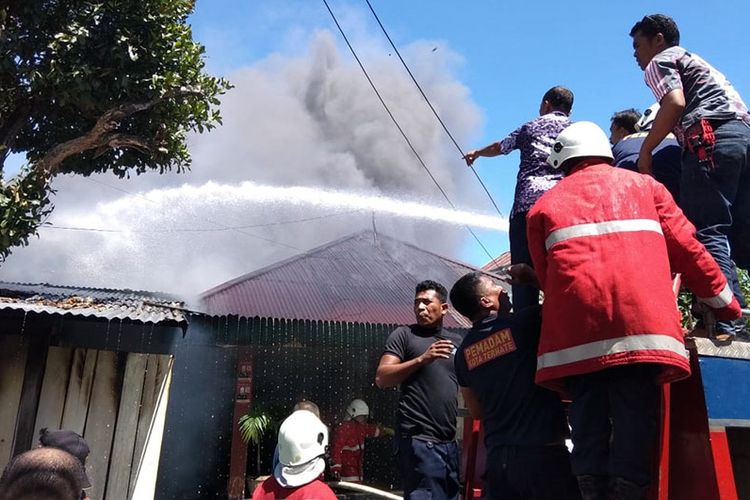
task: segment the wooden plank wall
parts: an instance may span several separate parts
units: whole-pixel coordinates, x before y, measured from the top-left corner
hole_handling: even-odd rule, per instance
[[[39,405],[35,426],[37,433],[41,428],[58,429],[62,427],[62,418],[71,371],[74,349],[61,347],[49,346],[48,353]]]
[[[134,454],[138,420],[143,391],[143,382],[148,359],[148,354],[129,353],[127,359],[125,370],[122,394],[120,399],[118,415],[115,430],[113,447],[106,492],[106,500],[127,500]]]
[[[92,500],[127,500],[132,498],[144,454],[152,438],[150,449],[157,448],[156,465],[162,429],[154,429],[155,422],[163,427],[163,419],[157,419],[158,403],[167,399],[164,393],[169,387],[165,382],[171,369],[172,358],[167,355],[129,354],[89,349],[49,347],[39,406],[35,422],[35,432],[44,427],[51,429],[69,429],[83,435],[91,451],[85,468],[93,486],[86,492]],[[10,456],[17,410],[19,401],[26,355],[20,336],[0,336],[0,462],[4,456],[6,463]],[[153,490],[154,476],[140,486]],[[148,466],[153,465],[153,459],[149,459]]]
[[[27,354],[28,339],[20,335],[0,335],[0,469],[4,468],[11,457],[18,409],[20,400]]]

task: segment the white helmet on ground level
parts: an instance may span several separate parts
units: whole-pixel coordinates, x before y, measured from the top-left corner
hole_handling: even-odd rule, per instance
[[[283,487],[292,487],[304,485],[316,479],[323,471],[325,467],[324,457],[328,444],[328,428],[312,412],[305,410],[294,411],[281,425],[278,437],[279,463],[274,472],[274,476]]]
[[[588,157],[601,157],[613,160],[613,156],[608,138],[602,129],[593,122],[583,121],[573,123],[562,131],[557,137],[547,161],[550,166],[556,169],[560,169],[564,162],[570,159]]]
[[[365,401],[361,399],[353,399],[349,404],[346,409],[346,413],[348,418],[352,419],[360,415],[369,416],[369,408]]]
[[[649,108],[645,110],[641,117],[635,125],[635,128],[638,132],[651,130],[652,125],[658,111],[659,111],[660,107],[659,103],[653,103]]]

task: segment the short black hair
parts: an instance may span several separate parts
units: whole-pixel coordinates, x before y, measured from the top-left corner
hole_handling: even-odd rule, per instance
[[[610,121],[615,125],[626,130],[631,134],[637,132],[635,125],[636,125],[641,116],[640,112],[633,108],[632,108],[614,113]]]
[[[480,299],[482,295],[483,274],[476,271],[464,275],[452,286],[450,293],[450,301],[454,309],[464,316],[471,320],[481,311]]]
[[[574,97],[572,91],[562,86],[555,86],[546,92],[543,97],[543,101],[548,101],[555,110],[563,112],[566,114],[570,114],[573,105]]]
[[[4,500],[8,499],[29,500],[41,498],[60,500],[76,499],[80,497],[82,490],[83,466],[77,458],[62,450],[55,448],[43,447],[30,450],[14,457],[7,465],[0,479],[0,498]]]
[[[645,16],[633,26],[629,34],[632,38],[639,32],[643,35],[649,38],[655,37],[659,33],[663,34],[665,42],[668,47],[679,45],[680,41],[680,35],[679,30],[675,22],[671,17],[661,14],[654,14]]]
[[[421,292],[430,290],[434,290],[440,299],[441,303],[446,303],[448,298],[448,293],[445,287],[441,284],[435,281],[431,280],[424,280],[417,284],[416,287],[415,294],[419,294]]]

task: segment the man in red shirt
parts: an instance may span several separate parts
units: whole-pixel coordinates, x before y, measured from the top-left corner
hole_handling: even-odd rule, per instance
[[[363,479],[363,472],[365,439],[389,435],[393,435],[393,431],[378,424],[368,423],[369,407],[363,399],[353,399],[346,408],[346,420],[341,423],[336,430],[331,458],[333,462],[332,471],[342,481],[361,483]]]
[[[650,482],[651,459],[657,431],[658,385],[690,376],[689,354],[684,345],[679,315],[672,287],[672,272],[681,273],[683,282],[722,320],[740,318],[740,307],[718,265],[695,235],[695,227],[688,221],[664,186],[648,176],[610,166],[613,158],[605,132],[592,122],[578,122],[565,129],[555,140],[548,162],[565,173],[565,177],[538,200],[528,215],[528,241],[539,284],[545,295],[535,381],[543,386],[568,393],[572,400],[569,415],[574,447],[570,461],[585,500],[605,500],[611,487],[619,500],[644,499]]]
[[[273,475],[256,488],[252,496],[252,500],[273,500],[278,499],[301,500],[336,500],[336,495],[320,478],[325,469],[325,456],[328,443],[328,429],[311,411],[299,410],[292,413],[281,425],[278,438],[279,462],[276,466]]]

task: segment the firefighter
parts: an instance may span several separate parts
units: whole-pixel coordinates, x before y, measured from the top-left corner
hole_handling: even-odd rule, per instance
[[[537,362],[536,383],[565,393],[572,398],[569,415],[574,447],[570,461],[585,500],[607,499],[609,486],[618,500],[643,499],[649,486],[653,448],[656,442],[659,385],[690,376],[689,354],[684,345],[678,309],[672,287],[672,271],[681,273],[683,281],[719,318],[731,320],[741,317],[740,307],[718,265],[695,237],[695,228],[681,212],[664,186],[649,176],[611,167],[612,155],[605,132],[592,122],[578,122],[565,129],[557,138],[548,161],[566,176],[539,199],[528,215],[528,233],[530,249],[538,280],[545,297]]]
[[[274,469],[274,473],[254,490],[251,500],[273,500],[278,499],[301,500],[336,500],[336,494],[320,479],[325,470],[328,441],[328,429],[315,414],[306,410],[299,410],[294,412],[281,423],[278,436],[279,462]]]
[[[651,129],[640,149],[638,168],[643,174],[652,172],[652,152],[670,131],[674,130],[683,149],[680,189],[680,205],[688,219],[698,228],[697,236],[716,260],[729,283],[734,295],[744,308],[745,304],[738,280],[735,265],[745,269],[750,268],[750,114],[738,92],[722,74],[699,56],[679,46],[680,34],[675,21],[666,15],[654,14],[645,17],[634,25],[630,32],[633,41],[634,55],[639,66],[644,71],[645,81],[660,104]],[[718,321],[716,325],[716,339],[729,340],[742,331],[743,322]]]
[[[379,437],[387,435],[393,436],[393,430],[382,426],[378,424],[368,423],[369,407],[363,399],[353,399],[348,405],[345,411],[346,420],[341,423],[336,430],[334,438],[334,443],[331,457],[333,462],[332,468],[333,475],[343,481],[361,483],[363,479],[363,471],[365,439]]]
[[[540,305],[535,305],[511,314],[507,291],[477,271],[462,276],[450,290],[450,302],[457,311],[472,321],[473,325],[455,355],[456,374],[467,407],[472,417],[482,420],[485,447],[487,451],[485,476],[486,499],[549,500],[576,500],[580,498],[575,480],[572,476],[568,451],[565,445],[568,428],[562,403],[556,393],[535,385],[536,355],[541,324]]]

